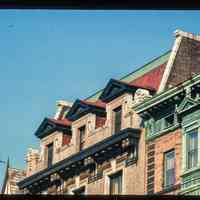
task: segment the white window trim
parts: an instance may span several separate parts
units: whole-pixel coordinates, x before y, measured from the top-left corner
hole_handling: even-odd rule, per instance
[[[182,175],[186,173],[194,170],[199,167],[200,167],[200,121],[198,120],[197,122],[197,120],[183,127],[183,131],[182,142],[183,140],[182,149],[183,160],[182,169],[182,173],[181,173]],[[192,131],[192,130],[196,129],[197,129],[198,134],[197,132],[198,148],[198,154],[197,167],[191,168],[192,169],[187,169],[187,148],[186,150],[187,146],[186,144],[187,142],[187,136],[188,132]]]

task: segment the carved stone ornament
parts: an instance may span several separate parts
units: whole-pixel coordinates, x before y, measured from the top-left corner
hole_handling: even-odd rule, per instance
[[[141,103],[142,102],[146,99],[151,97],[151,96],[148,90],[142,89],[137,89],[134,95],[134,103],[133,101],[134,105],[137,104]]]

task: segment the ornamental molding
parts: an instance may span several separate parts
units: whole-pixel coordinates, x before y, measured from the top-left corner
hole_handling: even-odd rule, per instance
[[[192,97],[186,96],[177,108],[178,115],[179,114],[189,110],[194,107],[198,105],[200,105],[200,102],[191,98]]]

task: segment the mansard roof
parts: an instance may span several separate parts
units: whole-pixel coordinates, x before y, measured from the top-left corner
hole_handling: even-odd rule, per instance
[[[66,131],[71,134],[71,121],[67,119],[59,120],[49,118],[45,118],[42,122],[38,129],[36,130],[35,135],[39,138],[41,139],[47,136],[53,132],[57,130]]]
[[[148,86],[153,89],[157,90],[158,88],[164,73],[166,65],[169,59],[171,52],[171,50],[168,51],[162,55],[154,59],[136,70],[125,76],[120,79],[120,81],[124,81],[122,82],[133,84],[140,87],[146,87]],[[87,100],[95,101],[98,100],[104,90],[103,89],[96,92],[96,93],[87,98]]]
[[[81,100],[77,99],[74,103],[70,110],[69,111],[66,116],[66,118],[73,121],[76,120],[81,117],[89,113],[94,113],[100,116],[104,116],[106,115],[105,108],[106,104],[100,100],[95,102],[85,101],[87,100]]]
[[[129,83],[130,84],[132,85],[133,84],[136,86],[140,87],[144,87],[149,88],[147,87],[154,89],[156,91],[157,91],[160,85],[165,69],[167,62],[166,62],[162,64],[154,69],[153,69],[147,73],[138,78],[134,80]]]
[[[113,79],[110,79],[110,80],[104,89],[100,97],[98,98],[105,102],[108,102],[121,95],[125,93],[126,92],[130,93],[134,93],[138,88],[141,88],[149,90],[151,92],[155,92],[155,90],[147,86],[145,87],[141,85],[141,86],[136,85],[133,83],[128,83],[121,81]]]

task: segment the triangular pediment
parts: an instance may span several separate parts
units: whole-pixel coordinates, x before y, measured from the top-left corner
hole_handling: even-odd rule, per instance
[[[76,100],[70,110],[67,114],[66,118],[71,119],[69,120],[74,120],[79,116],[89,110],[89,106],[83,103],[79,100]]]
[[[48,132],[52,130],[55,126],[51,124],[48,123],[44,126],[43,131],[44,132]]]
[[[104,89],[100,97],[98,98],[101,99],[103,101],[108,102],[121,95],[125,92],[135,92],[136,88],[120,81],[112,79],[110,79],[110,80]]]
[[[178,105],[177,112],[180,113],[184,112],[190,109],[199,104],[198,102],[193,99],[189,97],[185,97],[179,106]]]
[[[45,118],[42,122],[41,124],[35,133],[35,135],[39,138],[41,138],[51,133],[55,130],[56,126],[56,125],[47,118]]]

